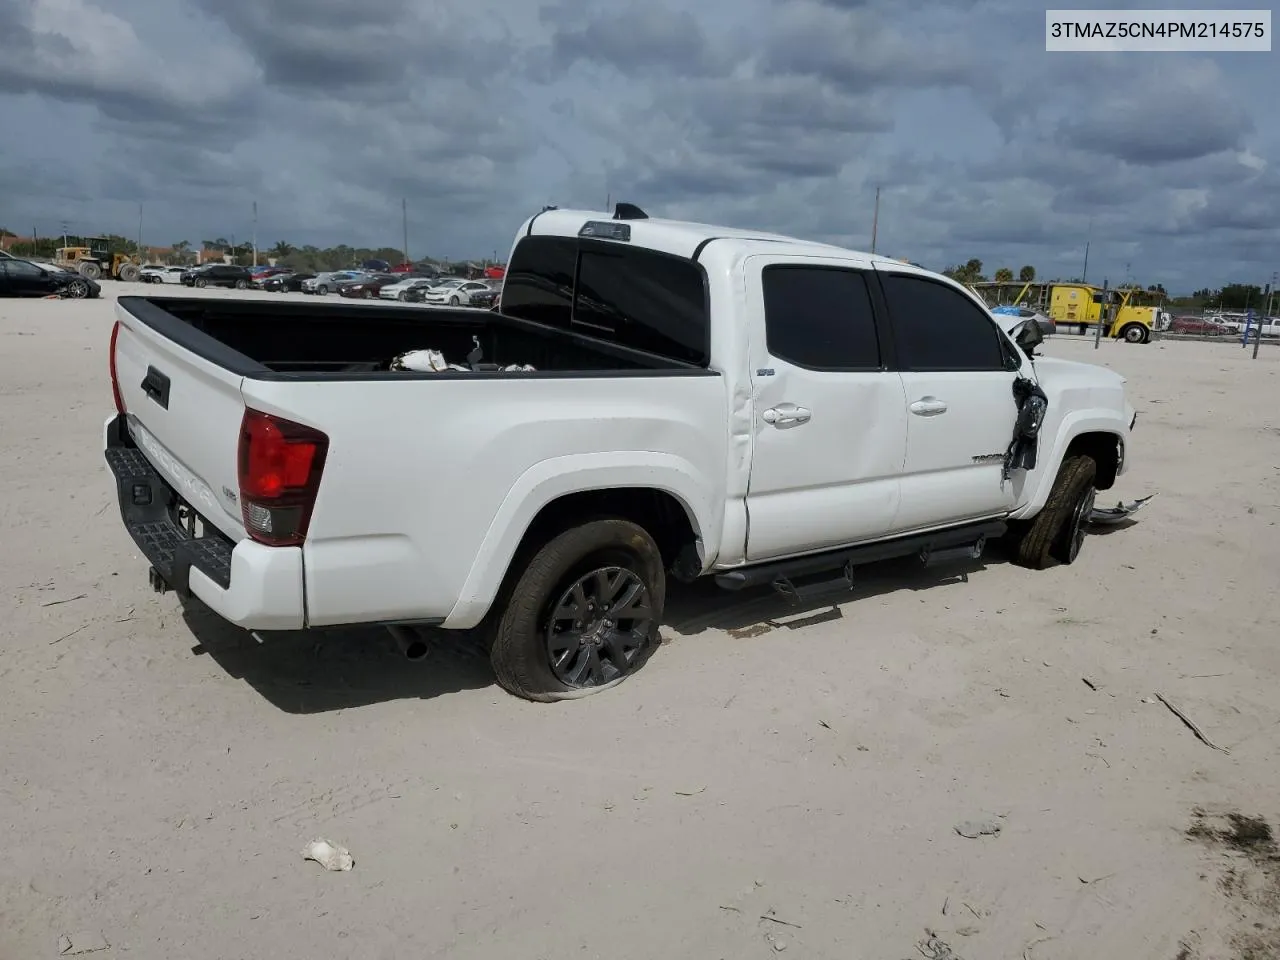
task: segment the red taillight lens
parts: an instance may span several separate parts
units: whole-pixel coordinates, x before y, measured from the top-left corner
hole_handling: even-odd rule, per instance
[[[126,412],[119,386],[116,362],[116,349],[121,323],[116,321],[111,332],[109,344],[109,368],[112,390],[117,413],[122,415]]]
[[[274,546],[301,545],[305,539],[328,449],[328,437],[318,430],[263,412],[247,409],[243,415],[238,454],[238,475],[243,519],[248,536],[261,543]]]

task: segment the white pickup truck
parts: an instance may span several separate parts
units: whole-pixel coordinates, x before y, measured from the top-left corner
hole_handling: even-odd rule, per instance
[[[849,585],[856,564],[914,554],[931,563],[979,555],[989,539],[1007,534],[1018,562],[1035,568],[1076,559],[1097,490],[1109,489],[1124,470],[1134,414],[1120,376],[1106,369],[1033,355],[1039,328],[1024,325],[1015,343],[973,294],[947,278],[901,262],[775,235],[650,218],[622,204],[614,215],[549,208],[522,224],[511,253],[499,311],[203,298],[121,298],[109,348],[116,408],[103,438],[126,528],[150,563],[153,587],[195,596],[228,621],[256,631],[383,623],[403,638],[424,627],[482,630],[500,684],[530,700],[564,699],[610,686],[628,676],[656,645],[669,573],[683,580],[708,575],[729,590],[765,584],[797,596]],[[390,361],[409,350],[438,350],[450,366],[418,371]]]

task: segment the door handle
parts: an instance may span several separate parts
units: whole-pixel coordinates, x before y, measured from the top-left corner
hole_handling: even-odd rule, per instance
[[[931,396],[926,396],[912,403],[909,408],[912,413],[921,416],[930,417],[945,413],[948,409],[947,403]]]
[[[775,425],[802,424],[808,422],[811,418],[811,410],[788,403],[784,403],[765,410],[762,415],[765,422]]]

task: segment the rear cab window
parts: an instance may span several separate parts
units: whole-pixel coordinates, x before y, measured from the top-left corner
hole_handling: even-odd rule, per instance
[[[687,259],[621,243],[546,236],[528,236],[519,241],[509,263],[502,292],[502,309],[504,314],[589,336],[698,367],[707,367],[710,356],[708,307],[705,278],[701,267]]]

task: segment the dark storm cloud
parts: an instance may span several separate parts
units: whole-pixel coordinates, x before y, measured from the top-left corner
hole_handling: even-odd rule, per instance
[[[674,70],[687,77],[712,74],[722,66],[699,22],[689,10],[678,10],[657,2],[620,9],[584,9],[580,7],[550,6],[542,8],[541,19],[554,30],[546,52],[550,64],[562,69],[580,61],[607,64],[628,75],[641,71]]]
[[[196,0],[202,12],[226,25],[261,66],[267,83],[308,95],[331,95],[363,87],[401,85],[418,76],[469,76],[480,78],[501,63],[506,52],[496,40],[477,37],[465,18],[452,16],[446,3],[433,10],[411,0],[364,0],[360,3],[338,0]]]
[[[215,127],[231,118],[233,104],[253,83],[252,65],[232,55],[200,57],[195,66],[212,70],[212,81],[197,86],[170,72],[179,65],[165,61],[142,43],[129,21],[83,0],[5,0],[0,5],[0,93],[35,94],[66,102],[91,104],[104,116],[118,121],[166,124],[170,135],[175,127]]]

